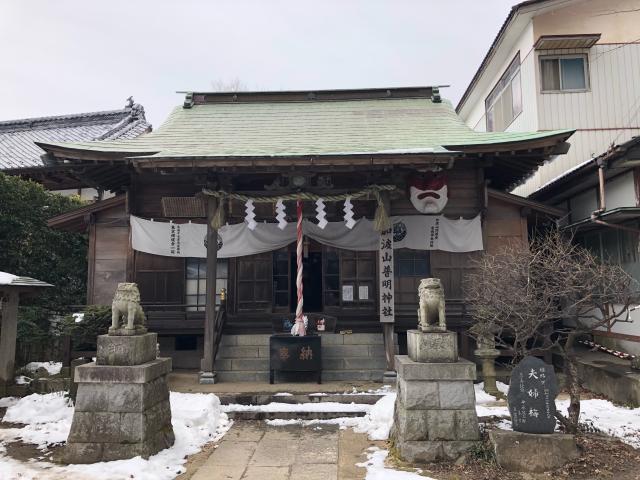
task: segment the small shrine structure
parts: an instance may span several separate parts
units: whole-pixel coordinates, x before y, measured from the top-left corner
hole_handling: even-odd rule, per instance
[[[414,88],[220,93],[190,92],[158,130],[133,139],[67,143],[39,142],[52,171],[78,177],[95,187],[116,192],[118,196],[50,219],[50,227],[89,233],[88,304],[108,304],[118,282],[137,282],[150,330],[157,332],[162,353],[172,357],[174,368],[200,368],[202,381],[212,381],[221,370],[223,380],[268,381],[268,358],[264,358],[265,335],[307,314],[349,335],[323,342],[323,380],[375,380],[394,370],[394,353],[404,348],[405,331],[416,327],[417,288],[422,278],[439,277],[446,293],[446,324],[453,333],[464,331],[470,322],[462,296],[462,282],[474,255],[510,242],[527,243],[528,218],[538,221],[562,215],[562,211],[505,193],[526,179],[540,164],[567,150],[571,130],[536,132],[475,132],[464,124],[435,86]],[[474,348],[463,334],[456,337],[462,357],[472,357]],[[219,296],[224,287],[228,293],[224,303]],[[220,345],[228,355],[218,355]]]
[[[52,287],[53,285],[29,277],[17,276],[4,272],[0,272],[0,315],[1,319],[0,328],[0,397],[5,396],[7,385],[13,384],[14,380],[15,359],[17,332],[18,310],[20,299],[36,293],[42,288]]]

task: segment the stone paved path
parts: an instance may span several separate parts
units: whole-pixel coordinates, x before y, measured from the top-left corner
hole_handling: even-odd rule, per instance
[[[192,480],[353,480],[365,478],[365,469],[354,466],[366,458],[363,454],[366,449],[375,443],[368,441],[366,435],[354,433],[351,429],[341,430],[335,425],[324,425],[303,427],[298,425],[275,427],[268,426],[265,422],[247,421],[238,421],[223,438],[219,445],[205,461],[192,465],[184,478]]]

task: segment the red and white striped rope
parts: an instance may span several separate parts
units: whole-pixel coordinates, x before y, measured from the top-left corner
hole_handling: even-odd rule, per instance
[[[296,250],[297,258],[297,274],[296,278],[297,296],[296,318],[297,330],[298,335],[303,336],[306,334],[303,317],[303,235],[302,231],[303,209],[303,205],[302,200],[298,199],[297,202],[297,246]]]
[[[587,346],[598,349],[605,352],[622,359],[627,359],[631,360],[635,358],[635,356],[624,352],[614,350],[600,344],[596,343],[592,341],[584,340],[586,341],[578,341]]]

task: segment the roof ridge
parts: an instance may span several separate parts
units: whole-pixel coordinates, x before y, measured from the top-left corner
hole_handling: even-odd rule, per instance
[[[9,127],[23,127],[26,129],[33,129],[39,127],[57,127],[59,122],[66,122],[70,120],[80,120],[86,122],[93,119],[102,118],[105,120],[113,120],[110,117],[121,115],[131,115],[131,108],[123,108],[125,109],[70,114],[42,117],[34,117],[14,120],[0,121],[0,131],[9,130]]]

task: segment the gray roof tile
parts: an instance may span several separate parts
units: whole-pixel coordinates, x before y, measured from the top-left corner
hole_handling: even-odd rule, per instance
[[[33,142],[79,142],[97,140],[110,140],[133,139],[151,130],[151,125],[146,121],[143,106],[134,103],[130,100],[127,106],[120,110],[84,113],[77,114],[6,121],[0,122],[0,170],[18,169],[42,166],[43,162],[40,156],[45,152]]]

